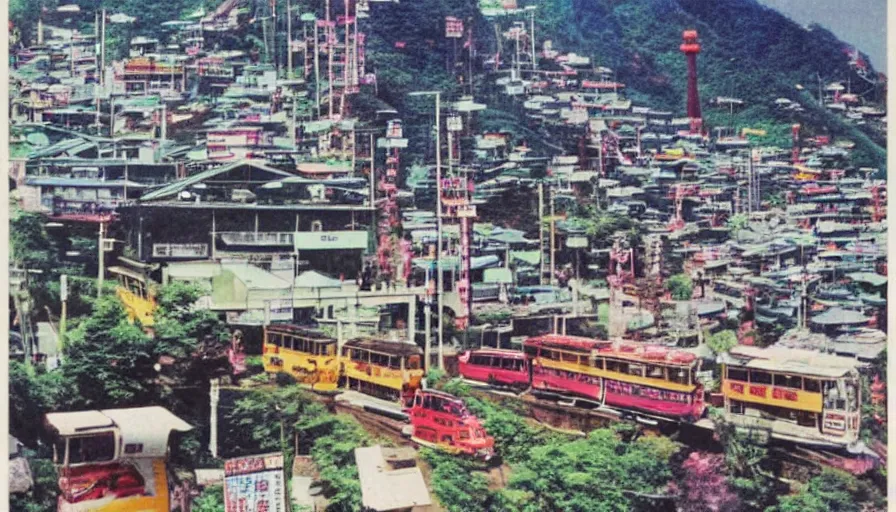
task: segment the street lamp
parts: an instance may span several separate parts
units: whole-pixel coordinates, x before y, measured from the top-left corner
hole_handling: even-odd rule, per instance
[[[435,96],[436,154],[436,189],[437,194],[436,203],[437,235],[436,267],[437,271],[437,303],[438,325],[437,329],[438,351],[438,369],[444,369],[443,321],[442,317],[443,305],[443,276],[441,260],[442,242],[442,209],[441,186],[442,177],[441,156],[441,138],[440,134],[441,108],[440,104],[441,96],[441,91],[418,91],[409,93],[409,96]]]

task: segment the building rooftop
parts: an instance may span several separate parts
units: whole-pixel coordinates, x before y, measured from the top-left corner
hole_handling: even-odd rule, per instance
[[[431,505],[432,501],[421,471],[416,467],[393,470],[386,461],[381,447],[377,445],[372,447],[361,447],[355,449],[355,457],[361,485],[362,499],[363,506],[376,511],[386,511]]]

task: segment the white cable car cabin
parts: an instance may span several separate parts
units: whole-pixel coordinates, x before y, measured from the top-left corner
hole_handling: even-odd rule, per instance
[[[192,426],[161,406],[135,408],[49,413],[45,417],[45,423],[54,436],[54,463],[64,468],[93,464],[111,463],[123,459],[162,459],[167,457],[169,438],[172,431],[185,432],[191,430]]]

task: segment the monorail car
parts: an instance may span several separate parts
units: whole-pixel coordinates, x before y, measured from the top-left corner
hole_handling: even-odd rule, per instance
[[[332,391],[336,389],[339,381],[339,360],[337,352],[337,340],[319,333],[287,324],[273,324],[266,327],[264,336],[263,361],[265,371],[271,373],[285,372],[295,377],[297,381],[319,391]]]

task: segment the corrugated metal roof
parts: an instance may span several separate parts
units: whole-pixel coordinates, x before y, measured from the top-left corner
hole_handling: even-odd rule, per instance
[[[284,177],[293,176],[289,173],[254,161],[241,160],[226,165],[210,169],[171,183],[148,193],[141,197],[139,201],[152,201],[177,195],[188,187],[227,172],[241,166],[246,165]]]

